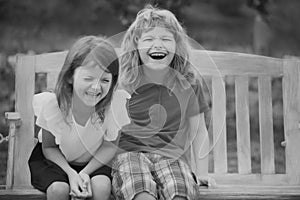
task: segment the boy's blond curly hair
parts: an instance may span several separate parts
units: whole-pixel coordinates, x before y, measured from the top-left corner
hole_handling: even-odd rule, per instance
[[[121,85],[130,91],[134,92],[137,88],[140,83],[142,74],[140,66],[142,65],[139,55],[137,47],[138,42],[143,32],[148,31],[156,27],[160,27],[165,28],[173,34],[175,39],[176,45],[176,51],[173,59],[170,65],[174,70],[169,71],[174,74],[170,74],[171,77],[176,77],[181,83],[181,84],[187,81],[190,84],[194,83],[195,79],[195,74],[191,67],[189,60],[190,56],[190,47],[188,41],[188,37],[185,30],[179,22],[173,13],[167,10],[154,7],[148,4],[145,8],[139,11],[134,22],[130,26],[124,36],[121,48],[122,52],[120,60],[121,72]]]

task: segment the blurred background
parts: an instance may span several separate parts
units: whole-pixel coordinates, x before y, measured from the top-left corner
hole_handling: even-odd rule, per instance
[[[257,54],[281,58],[286,55],[300,56],[300,1],[296,0],[83,0],[0,0],[0,128],[0,132],[5,137],[9,131],[4,116],[4,112],[14,111],[14,71],[16,54],[36,54],[66,50],[74,40],[83,35],[102,35],[111,36],[126,30],[138,11],[148,3],[171,10],[186,29],[189,36],[195,40],[207,50],[228,51]],[[284,151],[279,143],[283,140],[282,110],[281,79],[274,79],[272,85],[273,97],[274,121],[276,173],[281,173],[285,171],[283,164],[285,162]],[[250,80],[250,85],[251,137],[254,142],[251,143],[252,161],[253,172],[260,172],[259,143],[258,112],[257,103],[257,80]],[[230,77],[226,77],[227,101],[227,134],[228,140],[235,141],[235,120],[234,87]],[[7,149],[7,142],[1,142],[0,147],[0,185],[5,184]],[[235,151],[237,146],[234,142],[230,142],[228,148],[230,160],[228,164],[230,172],[237,172]],[[37,81],[37,88],[42,88],[42,81]]]

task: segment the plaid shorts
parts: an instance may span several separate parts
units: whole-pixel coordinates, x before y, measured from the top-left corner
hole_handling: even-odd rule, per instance
[[[128,153],[123,153],[117,156],[113,162],[112,171],[113,180],[112,182],[113,192],[117,200],[131,200],[138,194],[142,192],[147,192],[157,199],[170,200],[177,196],[184,197],[189,200],[193,200],[196,199],[197,193],[197,186],[189,166],[184,161],[167,158],[157,154],[137,152],[126,152]]]

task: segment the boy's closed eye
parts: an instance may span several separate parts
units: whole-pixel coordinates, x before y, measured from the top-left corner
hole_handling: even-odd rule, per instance
[[[142,41],[146,42],[144,41],[148,42],[146,41],[152,41],[154,39],[151,37],[145,37],[147,38],[142,38]]]
[[[173,41],[173,39],[169,37],[163,37],[162,40],[165,41]]]

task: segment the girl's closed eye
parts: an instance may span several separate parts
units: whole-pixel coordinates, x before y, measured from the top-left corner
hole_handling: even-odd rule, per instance
[[[101,82],[107,84],[111,82],[112,81],[108,78],[103,78],[102,77]]]
[[[95,78],[91,76],[87,76],[82,79],[85,81],[93,81],[94,79]]]

